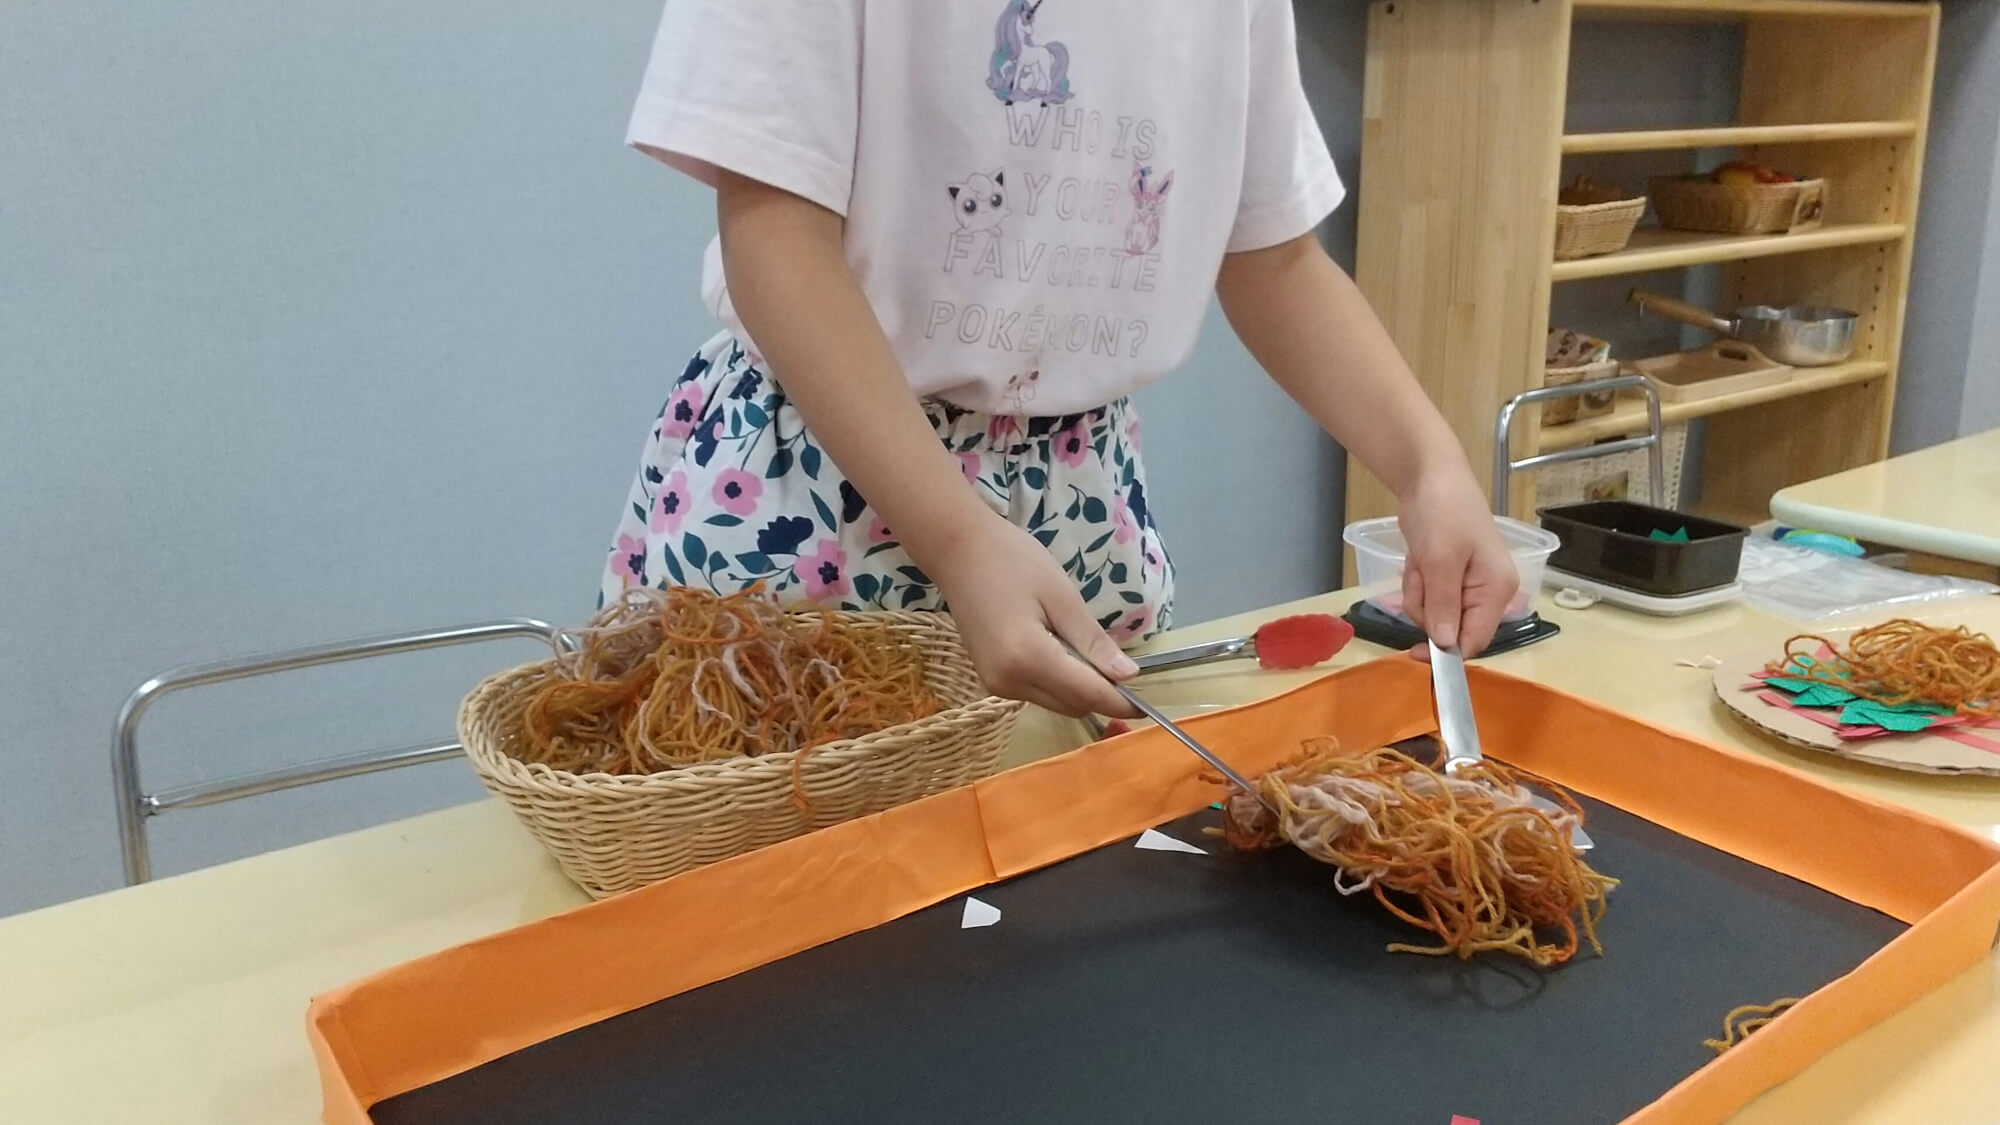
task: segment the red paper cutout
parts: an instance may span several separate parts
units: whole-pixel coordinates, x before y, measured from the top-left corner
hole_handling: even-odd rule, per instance
[[[1757,691],[1759,698],[1766,704],[1786,710],[1833,730],[1841,740],[1852,741],[1881,737],[1895,733],[1880,727],[1843,725],[1833,714],[1822,709],[1802,708],[1794,705],[1778,691],[1766,689]],[[1984,728],[2000,727],[2000,721],[1964,715],[1941,716],[1922,733],[1936,735],[1984,752],[2000,755],[2000,742],[1952,728],[1969,726]],[[1754,686],[1745,690],[1756,690]]]

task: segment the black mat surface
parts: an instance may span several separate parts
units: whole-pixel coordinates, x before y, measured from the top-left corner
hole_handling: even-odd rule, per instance
[[[1492,1125],[1613,1123],[1656,1098],[1712,1057],[1703,1044],[1732,1006],[1814,991],[1902,932],[1903,924],[1602,805],[1586,802],[1597,868],[1620,879],[1602,933],[1607,953],[1545,973],[1503,956],[1462,962],[1384,952],[1384,944],[1413,937],[1367,897],[1334,894],[1329,869],[1294,851],[1238,857],[1199,831],[1220,815],[1209,810],[1163,830],[1212,851],[1206,856],[1136,849],[1128,840],[974,894],[1004,912],[992,928],[961,930],[962,898],[533,1047],[375,1107],[379,1125],[709,1122],[1251,1122],[1446,1125],[1455,1113]]]

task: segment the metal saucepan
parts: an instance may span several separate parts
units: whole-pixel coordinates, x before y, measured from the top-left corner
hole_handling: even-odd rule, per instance
[[[1699,327],[1750,345],[1775,362],[1793,366],[1812,367],[1841,363],[1850,357],[1855,349],[1858,314],[1849,310],[1811,306],[1774,307],[1752,306],[1737,309],[1731,318],[1720,317],[1705,309],[1660,294],[1634,289],[1628,298],[1640,311]]]

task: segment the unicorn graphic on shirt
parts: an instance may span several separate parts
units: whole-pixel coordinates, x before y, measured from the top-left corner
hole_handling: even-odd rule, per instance
[[[1152,183],[1148,182],[1153,169],[1135,161],[1130,186],[1134,209],[1125,233],[1125,250],[1128,255],[1137,256],[1152,252],[1159,244],[1161,216],[1167,194],[1173,186],[1174,175],[1170,170],[1164,178]]]
[[[1072,97],[1068,75],[1069,55],[1066,46],[1059,42],[1038,43],[1034,37],[1034,25],[1037,13],[1044,0],[1009,0],[996,25],[995,46],[989,61],[988,88],[1007,105],[1020,101],[1039,101],[1044,105],[1061,105]]]

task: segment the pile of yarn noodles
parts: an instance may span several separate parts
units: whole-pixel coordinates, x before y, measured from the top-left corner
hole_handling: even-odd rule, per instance
[[[646,774],[744,756],[799,751],[794,765],[815,747],[884,730],[936,713],[943,707],[926,683],[924,651],[892,623],[854,615],[791,612],[774,606],[758,589],[726,596],[699,590],[633,588],[574,633],[575,651],[561,648],[542,674],[524,683],[523,734],[509,749],[516,759],[574,773]]]
[[[1829,684],[1881,704],[1925,703],[1950,708],[1954,713],[2000,718],[2000,651],[1990,638],[1962,627],[1946,629],[1907,619],[1897,619],[1855,632],[1843,646],[1816,635],[1795,636],[1786,643],[1786,659],[1772,669],[1794,678]]]
[[[1591,869],[1569,841],[1583,814],[1566,792],[1535,778],[1566,812],[1554,816],[1531,805],[1523,774],[1490,760],[1448,776],[1393,748],[1350,754],[1329,737],[1306,740],[1301,760],[1259,778],[1259,789],[1279,812],[1278,817],[1251,795],[1236,793],[1224,806],[1224,837],[1239,850],[1262,850],[1291,844],[1335,868],[1334,885],[1344,895],[1369,891],[1396,918],[1437,935],[1437,945],[1390,944],[1389,951],[1467,957],[1490,950],[1518,956],[1543,967],[1573,958],[1584,940],[1601,954],[1596,932],[1609,889],[1618,882]]]

